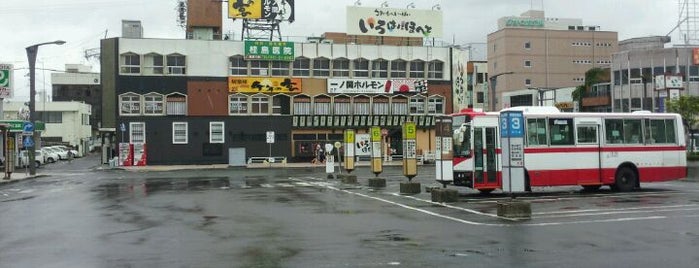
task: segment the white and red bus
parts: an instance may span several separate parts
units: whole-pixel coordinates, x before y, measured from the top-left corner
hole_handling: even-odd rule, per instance
[[[639,188],[641,183],[674,180],[686,177],[686,145],[685,132],[680,115],[669,113],[651,113],[646,111],[629,113],[575,113],[561,112],[554,107],[515,107],[502,110],[523,111],[525,123],[524,152],[525,186],[527,190],[539,186],[562,186],[579,185],[588,190],[595,190],[606,185],[617,191],[629,191]],[[481,112],[470,110],[463,110],[452,115],[454,138],[453,167],[455,185],[471,187],[485,193],[502,188],[499,112]]]

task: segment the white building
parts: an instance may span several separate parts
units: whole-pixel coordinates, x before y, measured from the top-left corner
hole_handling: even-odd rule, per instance
[[[91,139],[91,128],[89,121],[91,114],[91,105],[79,102],[47,102],[45,103],[38,103],[35,112],[36,121],[41,121],[45,122],[45,130],[41,134],[41,138],[42,144],[67,144],[71,146],[77,146],[80,155],[84,155],[88,150],[89,143]],[[4,116],[3,120],[19,120],[18,113],[21,107],[25,106],[24,102],[4,102]]]

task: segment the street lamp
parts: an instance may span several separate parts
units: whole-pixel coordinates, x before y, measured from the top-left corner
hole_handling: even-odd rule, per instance
[[[513,74],[514,72],[509,71],[511,72],[506,72],[497,74],[489,77],[490,82],[489,84],[491,91],[491,102],[490,111],[495,111],[496,109],[496,100],[497,102],[496,93],[496,87],[497,77],[501,76],[502,75]]]
[[[30,101],[29,108],[30,112],[29,117],[29,122],[35,125],[34,118],[35,120],[35,96],[36,92],[35,85],[35,64],[39,46],[51,44],[60,45],[67,43],[62,40],[55,40],[57,41],[41,43],[33,45],[26,47],[26,51],[28,59],[29,65],[30,87]],[[36,175],[35,156],[35,144],[27,148],[28,152],[29,159],[28,163],[30,175]],[[36,131],[34,131],[32,135],[33,142],[36,142]]]

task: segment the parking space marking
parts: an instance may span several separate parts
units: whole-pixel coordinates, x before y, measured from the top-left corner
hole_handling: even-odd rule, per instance
[[[589,216],[617,215],[626,214],[633,214],[652,213],[669,212],[682,211],[686,211],[699,210],[699,207],[696,206],[692,208],[673,208],[663,209],[637,210],[633,208],[628,208],[629,210],[624,211],[615,209],[608,211],[594,212],[582,213],[560,214],[556,215],[542,214],[536,217],[537,219],[550,218],[576,217]]]
[[[385,203],[417,212],[444,219],[464,224],[480,226],[499,227],[524,226],[538,226],[536,227],[576,224],[603,223],[608,223],[651,220],[658,220],[674,218],[698,218],[699,214],[681,215],[657,215],[641,217],[630,217],[603,219],[563,221],[528,223],[517,221],[509,223],[490,223],[471,221],[450,216],[412,206],[370,195],[339,188],[321,180],[315,180],[319,182],[308,182],[313,185],[324,188]],[[607,213],[602,215],[609,215],[631,213],[640,213],[667,212],[688,210],[699,210],[699,205],[678,205],[676,206],[665,206],[630,208],[587,210],[590,214],[599,213]],[[447,208],[505,220],[514,220],[508,218],[465,208],[430,201],[410,196],[405,196],[395,193],[391,193],[392,196],[397,196],[404,197],[437,205]],[[566,215],[564,211],[554,212],[548,217],[543,213],[533,213],[533,220],[549,218],[556,218],[556,215],[565,215],[565,217],[586,216],[584,211],[578,215]],[[299,182],[307,182],[303,179],[290,177],[289,179]],[[624,211],[629,209],[634,210],[630,212]],[[586,210],[578,210],[579,213]]]

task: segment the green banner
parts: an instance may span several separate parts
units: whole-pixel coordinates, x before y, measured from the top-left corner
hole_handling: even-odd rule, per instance
[[[245,59],[248,60],[291,61],[295,60],[294,53],[294,42],[268,41],[245,41]]]

